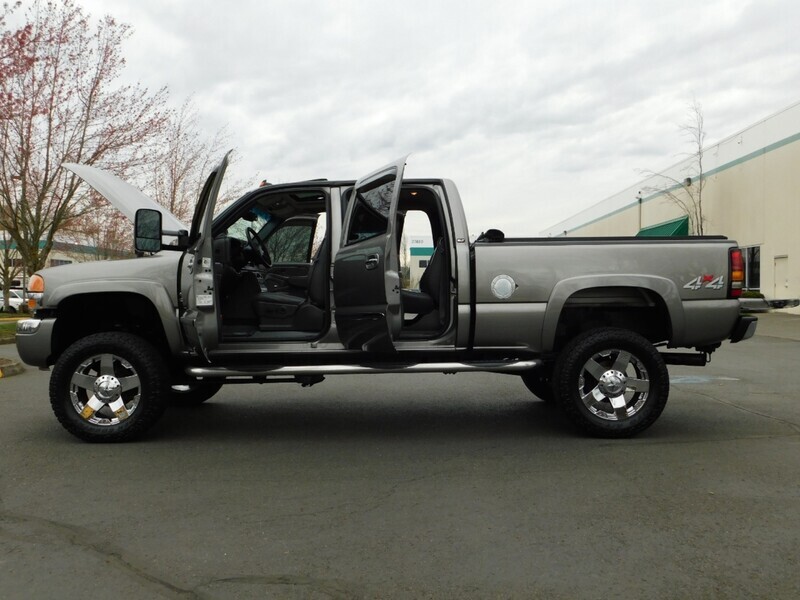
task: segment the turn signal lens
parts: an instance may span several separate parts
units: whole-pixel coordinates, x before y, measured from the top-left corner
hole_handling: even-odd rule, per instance
[[[44,293],[44,280],[39,274],[35,274],[28,280],[28,291],[31,292]]]
[[[45,288],[44,280],[38,273],[31,276],[28,282],[28,297],[27,304],[30,312],[34,312],[41,303],[41,299]]]

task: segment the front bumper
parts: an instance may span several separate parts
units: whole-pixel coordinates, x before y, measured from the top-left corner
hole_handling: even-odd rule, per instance
[[[756,330],[758,318],[757,317],[749,316],[740,316],[729,339],[731,343],[736,343],[751,338],[754,334]]]
[[[49,360],[52,350],[52,336],[55,319],[26,319],[17,322],[17,326],[15,339],[18,352],[22,361],[29,365],[43,368],[49,366]]]

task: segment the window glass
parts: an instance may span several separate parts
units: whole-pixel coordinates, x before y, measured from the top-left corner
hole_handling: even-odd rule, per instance
[[[313,233],[316,222],[307,220],[296,222],[291,222],[278,228],[267,240],[266,245],[273,262],[277,264],[286,263],[310,263],[310,251]]]
[[[742,248],[745,261],[745,289],[756,290],[760,289],[760,246],[753,246],[751,247]]]
[[[395,169],[391,173],[369,184],[358,189],[356,193],[356,201],[349,229],[347,243],[351,244],[384,234],[388,228],[391,203],[395,185]]]
[[[384,218],[389,218],[391,202],[395,184],[395,175],[392,173],[372,183],[367,187],[359,188],[358,193],[358,199]]]
[[[255,232],[259,233],[271,219],[271,215],[259,208],[253,208],[232,224],[227,231],[227,236],[246,242],[247,238],[245,231],[248,228],[252,228]]]

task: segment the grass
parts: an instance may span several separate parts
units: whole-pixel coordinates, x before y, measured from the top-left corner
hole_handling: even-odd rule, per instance
[[[12,316],[0,313],[0,343],[13,342],[16,328],[17,321],[22,318],[28,318],[30,315],[17,313]]]

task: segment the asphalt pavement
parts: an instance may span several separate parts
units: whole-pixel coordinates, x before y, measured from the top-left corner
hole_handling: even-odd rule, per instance
[[[202,408],[170,410],[144,441],[120,445],[89,445],[72,438],[54,419],[47,400],[48,373],[32,369],[0,381],[0,598],[615,598],[800,598],[800,406],[796,400],[800,382],[800,316],[763,314],[756,338],[723,347],[707,368],[671,367],[671,398],[659,422],[636,439],[611,441],[582,437],[551,407],[533,398],[517,377],[487,374],[332,377],[308,390],[292,384],[228,386]],[[0,356],[15,357],[14,346],[0,346]]]

